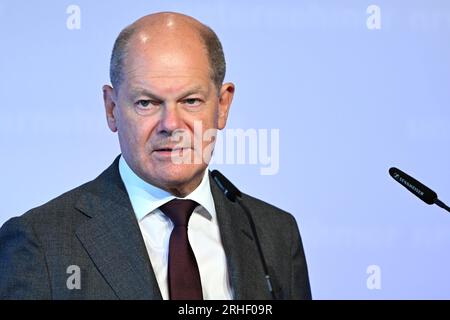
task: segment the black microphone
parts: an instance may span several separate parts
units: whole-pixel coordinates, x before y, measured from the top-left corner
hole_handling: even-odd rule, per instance
[[[254,222],[252,218],[249,210],[241,200],[242,193],[224,176],[217,170],[212,170],[211,175],[218,186],[225,195],[230,201],[238,203],[245,213],[248,219],[252,232],[254,238],[256,243],[265,276],[266,281],[268,288],[273,300],[277,300],[275,295],[265,259],[262,251],[260,242],[256,232],[256,228]]]
[[[408,190],[426,203],[430,205],[435,204],[446,210],[450,213],[450,209],[448,206],[438,199],[436,192],[435,192],[423,184],[407,174],[399,169],[392,166],[389,170],[389,174],[398,182],[402,185]]]

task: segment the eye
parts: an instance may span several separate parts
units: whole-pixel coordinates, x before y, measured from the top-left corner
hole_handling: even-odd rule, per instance
[[[147,100],[141,99],[143,100],[138,100],[136,103],[137,107],[141,108],[142,109],[147,109],[152,107],[153,106],[158,106],[160,103],[157,101],[151,100]]]
[[[202,100],[198,98],[186,98],[188,99],[184,99],[183,102],[186,105],[192,107],[199,106],[202,102]]]

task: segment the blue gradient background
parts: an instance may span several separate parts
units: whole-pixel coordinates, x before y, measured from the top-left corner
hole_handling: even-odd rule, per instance
[[[450,89],[450,1],[164,1],[10,1],[0,0],[0,111],[1,180],[0,224],[15,216],[95,177],[110,164],[119,151],[117,137],[107,129],[103,108],[101,85],[109,82],[108,67],[113,41],[122,28],[144,14],[164,10],[177,11],[192,15],[212,27],[222,40],[228,64],[226,80],[235,82],[237,89],[228,124],[229,128],[280,129],[280,171],[274,176],[262,176],[258,165],[224,165],[216,166],[244,191],[293,213],[298,220],[308,261],[313,295],[317,299],[450,299],[450,215],[436,206],[429,206],[417,199],[388,176],[388,167],[397,166],[436,190],[444,202],[450,203]],[[67,7],[72,3],[81,7],[81,30],[66,29]],[[367,8],[371,3],[381,7],[381,30],[367,30]],[[381,290],[369,290],[366,285],[368,265],[378,265],[381,270]]]

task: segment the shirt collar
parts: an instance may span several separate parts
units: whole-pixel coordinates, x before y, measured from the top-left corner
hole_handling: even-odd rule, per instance
[[[128,165],[122,155],[119,161],[119,173],[128,193],[134,212],[139,222],[141,220],[147,215],[171,200],[177,198],[168,192],[148,183],[139,177]],[[198,187],[185,197],[182,199],[188,199],[193,200],[200,204],[203,210],[197,210],[197,212],[209,220],[214,219],[216,214],[214,203],[210,187],[208,169],[206,169],[201,182]]]

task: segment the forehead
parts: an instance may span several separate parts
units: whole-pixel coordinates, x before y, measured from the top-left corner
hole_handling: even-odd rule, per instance
[[[198,35],[192,32],[183,32],[167,34],[168,35],[143,32],[139,32],[129,41],[127,53],[124,60],[124,73],[133,76],[144,76],[156,78],[161,77],[184,77],[199,76],[210,77],[210,69],[207,51],[203,42]]]

